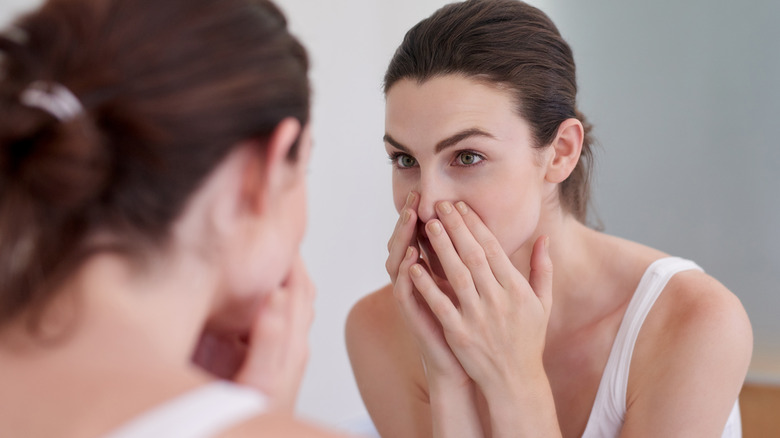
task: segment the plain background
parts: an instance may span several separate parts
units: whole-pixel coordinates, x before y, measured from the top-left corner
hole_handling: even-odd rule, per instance
[[[752,0],[746,2],[678,1],[541,0],[531,2],[549,13],[573,48],[578,67],[581,108],[593,123],[600,145],[597,150],[594,221],[611,233],[657,247],[669,253],[693,259],[738,295],[752,318],[756,343],[751,379],[780,381],[780,206],[777,191],[780,184],[780,84],[780,1]],[[336,426],[359,416],[363,408],[350,370],[343,339],[344,320],[351,305],[365,294],[386,284],[385,245],[397,217],[391,202],[390,169],[382,144],[384,103],[380,84],[386,64],[408,28],[447,2],[439,0],[277,0],[288,15],[292,29],[308,47],[312,59],[314,152],[310,173],[309,228],[303,251],[318,290],[317,315],[311,335],[311,359],[298,405],[302,415]],[[35,0],[2,0],[0,22],[39,2]]]

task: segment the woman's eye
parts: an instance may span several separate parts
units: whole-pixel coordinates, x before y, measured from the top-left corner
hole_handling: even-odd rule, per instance
[[[405,154],[398,154],[398,155],[391,157],[397,167],[402,168],[409,168],[413,167],[417,164],[416,159],[409,155]]]
[[[473,165],[480,162],[485,158],[475,153],[469,152],[462,152],[458,154],[456,160],[458,165],[469,166]]]

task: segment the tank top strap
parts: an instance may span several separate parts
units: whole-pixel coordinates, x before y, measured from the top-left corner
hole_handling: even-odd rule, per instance
[[[180,438],[204,438],[211,437],[260,413],[267,409],[267,399],[256,390],[225,381],[215,381],[192,390],[153,408],[120,427],[103,438],[175,437]]]
[[[641,328],[650,310],[671,278],[679,272],[690,270],[702,270],[697,264],[689,260],[676,257],[667,257],[654,261],[644,273],[630,301],[613,344],[607,363],[604,370],[583,438],[600,437],[618,437],[624,421],[626,410],[626,394],[630,365],[635,344]]]

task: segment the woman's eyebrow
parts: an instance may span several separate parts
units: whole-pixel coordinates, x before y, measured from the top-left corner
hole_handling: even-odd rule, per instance
[[[386,133],[383,137],[383,141],[389,144],[395,148],[400,150],[405,153],[410,154],[410,150],[405,146],[394,139],[388,134]]]
[[[454,145],[468,138],[477,136],[495,139],[495,136],[479,128],[470,128],[459,132],[437,143],[435,147],[435,153],[438,153],[445,149]],[[400,150],[405,153],[410,153],[410,149],[405,146],[391,137],[390,135],[386,133],[383,138],[384,142],[388,143],[395,148]]]

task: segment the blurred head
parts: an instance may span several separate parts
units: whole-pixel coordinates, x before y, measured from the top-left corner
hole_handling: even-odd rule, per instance
[[[280,282],[296,253],[305,222],[303,170],[310,145],[306,127],[309,115],[308,61],[305,50],[288,31],[284,16],[269,0],[50,0],[38,10],[21,18],[12,29],[0,34],[0,324],[48,302],[59,286],[91,255],[109,250],[139,260],[177,244],[175,230],[191,203],[210,187],[237,187],[236,192],[213,195],[213,198],[239,199],[269,225],[279,227],[264,252],[276,254],[276,265],[264,270],[269,284]],[[52,111],[23,99],[33,87],[54,95],[59,87],[70,91],[82,107],[70,117],[59,118]],[[204,248],[205,254],[222,246],[221,236],[242,232],[220,231],[220,221],[214,218],[214,246]],[[233,184],[219,169],[231,166],[239,172]],[[245,239],[270,232],[246,231]],[[245,279],[228,278],[227,285],[242,284]],[[249,241],[245,253],[258,252]],[[240,240],[241,236],[230,235],[222,240]]]
[[[400,208],[409,190],[417,190],[421,194],[420,219],[425,220],[432,218],[434,203],[443,200],[469,202],[501,240],[502,229],[518,228],[518,214],[531,228],[539,218],[541,205],[555,205],[584,223],[587,215],[591,150],[588,125],[576,107],[575,66],[571,50],[549,18],[538,9],[517,0],[470,0],[446,5],[408,31],[392,59],[385,75],[384,88],[387,99],[386,133],[391,141],[385,142],[389,152],[397,158],[394,185],[396,207]]]

